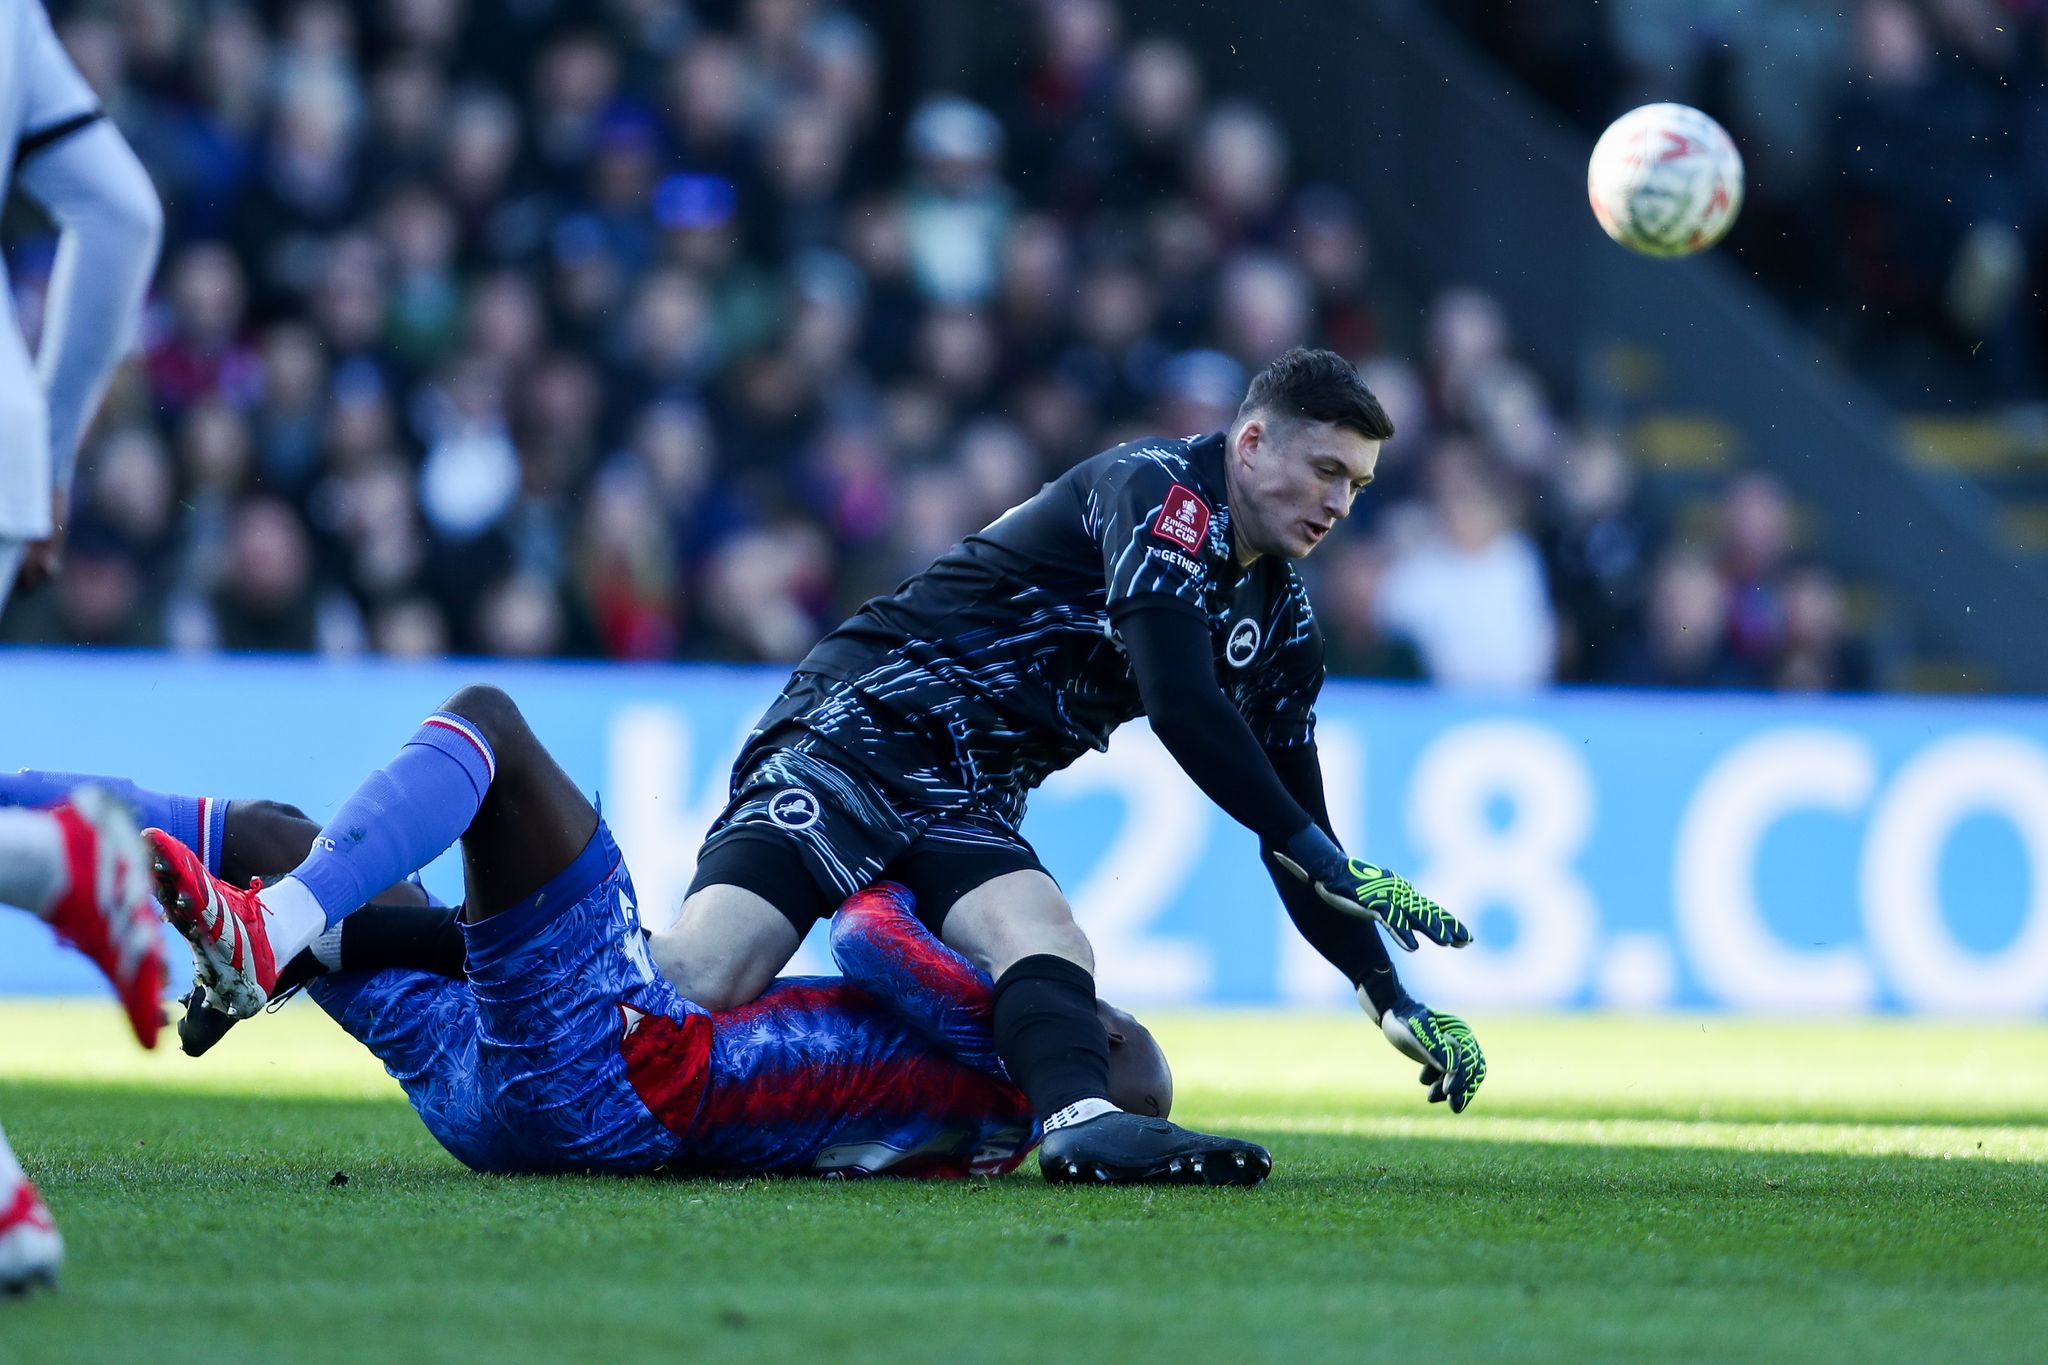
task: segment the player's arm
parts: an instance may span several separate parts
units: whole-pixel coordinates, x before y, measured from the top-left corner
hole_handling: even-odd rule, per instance
[[[1470,939],[1463,925],[1393,872],[1348,857],[1283,785],[1263,747],[1216,680],[1208,625],[1201,613],[1179,598],[1159,595],[1126,600],[1112,614],[1154,733],[1177,763],[1218,807],[1259,836],[1275,861],[1338,911],[1384,924],[1409,951],[1416,947],[1418,934],[1443,945],[1461,946]]]
[[[60,229],[60,242],[46,304],[38,367],[47,396],[52,504],[52,534],[31,546],[21,568],[21,581],[28,584],[51,576],[61,555],[73,465],[78,443],[133,332],[139,303],[155,262],[162,231],[162,210],[152,184],[131,151],[103,116],[96,97],[61,46],[39,0],[25,0],[11,8],[17,49],[13,66],[21,81],[14,182],[40,203]]]
[[[1386,947],[1373,924],[1336,909],[1296,876],[1281,870],[1270,845],[1263,849],[1273,880],[1291,920],[1307,942],[1352,982],[1360,1003],[1393,1046],[1422,1065],[1421,1080],[1432,1103],[1446,1102],[1459,1113],[1471,1102],[1486,1074],[1485,1058],[1470,1027],[1460,1018],[1431,1008],[1414,999],[1401,985]],[[1271,764],[1292,797],[1312,816],[1317,828],[1333,839],[1316,745],[1311,741],[1267,750]]]
[[[1351,982],[1363,1006],[1376,1018],[1406,996],[1382,937],[1374,924],[1331,906],[1300,879],[1282,869],[1274,857],[1278,847],[1266,841],[1261,852],[1283,905],[1302,937]],[[1307,812],[1318,829],[1334,840],[1334,831],[1328,813],[1318,751],[1313,742],[1266,750],[1268,758],[1290,796]]]
[[[61,123],[45,131],[45,139],[26,138],[16,182],[47,212],[60,231],[37,364],[47,394],[53,482],[59,519],[66,504],[78,443],[132,339],[143,295],[155,264],[162,233],[162,209],[148,176],[128,145],[104,118],[93,117],[69,127]]]
[[[1252,731],[1216,681],[1209,626],[1199,611],[1178,599],[1152,595],[1123,604],[1113,614],[1113,623],[1124,646],[1151,730],[1183,770],[1220,809],[1268,843],[1284,842],[1299,828],[1311,823],[1308,815],[1282,785]]]
[[[1349,858],[1283,788],[1258,739],[1218,683],[1207,618],[1201,605],[1208,582],[1229,554],[1220,537],[1211,533],[1214,512],[1188,481],[1185,457],[1154,447],[1111,463],[1089,498],[1085,521],[1103,553],[1110,624],[1125,648],[1145,713],[1168,752],[1212,802],[1275,849],[1278,861],[1335,907],[1349,914],[1385,923],[1406,949],[1414,950],[1418,932],[1438,943],[1460,946],[1470,938],[1462,925],[1393,872]]]

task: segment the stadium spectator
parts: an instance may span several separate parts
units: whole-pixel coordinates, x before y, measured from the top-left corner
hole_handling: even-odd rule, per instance
[[[1755,687],[1762,679],[1728,648],[1729,590],[1709,559],[1697,551],[1683,548],[1670,552],[1658,566],[1651,587],[1643,627],[1631,641],[1613,679],[1634,686],[1710,689]]]
[[[63,597],[13,606],[0,638],[239,648],[779,659],[1079,458],[1122,438],[1223,426],[1252,369],[1297,340],[1332,345],[1358,360],[1399,427],[1374,490],[1309,568],[1338,670],[1512,686],[1622,677],[1664,540],[1612,439],[1573,433],[1483,290],[1449,290],[1419,320],[1388,309],[1365,220],[1343,190],[1314,181],[1275,120],[1235,95],[1179,40],[1135,31],[1113,0],[1035,4],[1021,84],[933,90],[845,3],[634,4],[588,14],[421,0],[151,9],[149,22],[113,23],[94,0],[57,10],[80,63],[165,190],[169,222],[140,381],[117,390],[82,462],[79,580]],[[1747,667],[1789,685],[1832,685],[1829,595],[1803,580],[1796,630],[1785,546],[1768,565],[1725,556]],[[1785,3],[1729,32],[1821,33],[1881,54],[1901,46],[1897,16],[1838,23]],[[2009,286],[1993,243],[1959,296],[1988,318]],[[15,283],[30,319],[49,264],[32,239],[16,255]],[[1524,16],[1545,43],[1585,28]]]
[[[1806,564],[1793,568],[1784,579],[1782,591],[1783,646],[1776,661],[1772,684],[1779,689],[1801,691],[1862,692],[1873,686],[1872,663],[1867,645],[1849,635],[1845,628],[1842,593],[1833,576],[1822,565]]]
[[[1730,482],[1719,508],[1717,564],[1728,591],[1726,640],[1734,654],[1753,667],[1766,668],[1783,642],[1784,628],[1780,579],[1793,551],[1792,507],[1781,486],[1767,474],[1748,473]]]
[[[1660,529],[1642,494],[1635,467],[1612,433],[1586,429],[1565,444],[1548,486],[1542,537],[1553,599],[1558,607],[1561,633],[1561,676],[1579,681],[1611,678],[1639,621]]]
[[[1315,605],[1324,638],[1327,666],[1335,674],[1401,680],[1418,680],[1427,676],[1421,656],[1409,640],[1388,631],[1381,617],[1378,590],[1386,569],[1386,553],[1378,544],[1359,537],[1349,537],[1332,546],[1319,566]]]
[[[1555,668],[1555,622],[1547,596],[1541,559],[1531,539],[1518,528],[1499,481],[1490,477],[1479,452],[1465,444],[1446,442],[1436,450],[1430,474],[1430,497],[1412,525],[1395,531],[1396,547],[1376,593],[1376,613],[1387,629],[1415,642],[1431,678],[1452,686],[1497,689],[1529,689],[1550,681]]]

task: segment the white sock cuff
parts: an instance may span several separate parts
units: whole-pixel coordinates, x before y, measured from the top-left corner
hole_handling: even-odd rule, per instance
[[[1089,1097],[1075,1102],[1061,1109],[1049,1117],[1044,1124],[1045,1131],[1049,1132],[1077,1124],[1110,1112],[1120,1112],[1119,1107],[1102,1097]]]
[[[0,904],[19,906],[46,920],[53,913],[56,901],[69,890],[69,874],[64,833],[56,817],[47,811],[0,807]]]
[[[276,965],[280,969],[301,951],[315,942],[328,928],[326,915],[310,888],[296,877],[288,876],[275,883],[264,887],[256,896],[265,916],[265,923]]]
[[[323,931],[309,946],[309,950],[320,963],[330,972],[342,971],[342,947],[343,923],[338,922]]]

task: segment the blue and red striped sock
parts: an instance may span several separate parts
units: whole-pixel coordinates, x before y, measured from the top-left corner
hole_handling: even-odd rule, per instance
[[[209,871],[218,875],[225,818],[229,802],[220,798],[162,793],[146,789],[125,778],[88,774],[25,769],[11,774],[0,773],[0,806],[45,807],[64,801],[74,787],[85,784],[96,785],[131,807],[140,826],[161,828],[198,853]]]
[[[473,819],[495,774],[495,758],[487,741],[469,720],[439,711],[428,717],[389,763],[365,779],[321,831],[305,861],[291,874],[311,892],[330,926],[369,900],[371,896],[422,868],[460,838]]]

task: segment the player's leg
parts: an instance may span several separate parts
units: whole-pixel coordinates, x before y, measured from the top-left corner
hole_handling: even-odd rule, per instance
[[[243,885],[255,879],[276,880],[289,873],[306,857],[321,826],[296,805],[266,800],[224,802],[225,810],[220,831],[217,874],[231,882]]]
[[[1077,1105],[1083,1118],[1100,1109],[1107,1091],[1108,1038],[1095,1013],[1094,954],[1057,885],[1043,869],[1029,843],[994,812],[967,809],[935,820],[890,866],[887,874],[911,888],[924,918],[950,948],[969,959],[994,982],[991,1009],[997,1048],[1011,1074],[1040,1108],[1041,1116],[1052,1120]]]
[[[54,811],[0,811],[0,903],[23,909],[46,918],[69,882],[67,851],[62,825]]]
[[[0,1296],[21,1294],[36,1286],[54,1282],[63,1254],[62,1240],[46,1205],[16,1158],[4,1132],[0,1130]]]
[[[0,903],[17,906],[46,921],[59,936],[93,960],[112,982],[137,1036],[146,1048],[154,1046],[160,1025],[167,966],[160,924],[149,896],[144,845],[126,808],[102,791],[88,786],[73,791],[69,801],[47,810],[0,809]]]
[[[394,761],[369,779],[324,828],[291,806],[271,802],[233,803],[223,833],[225,878],[241,870],[254,877],[288,869],[291,876],[311,875],[353,889],[375,879],[385,867],[405,869],[363,905],[379,909],[428,902],[424,892],[408,878],[450,843],[461,841],[467,893],[463,914],[471,920],[486,917],[530,892],[569,864],[588,841],[598,822],[595,807],[549,754],[508,695],[496,687],[472,686],[457,692],[423,725]],[[454,827],[456,810],[469,815],[466,823],[430,854],[421,852],[439,833],[364,852],[362,864],[351,868],[340,862],[366,842],[367,816],[402,822],[454,785],[446,759],[452,753],[474,794],[480,777],[483,786],[472,812],[468,799],[457,795],[439,826]],[[372,960],[367,942],[364,958],[347,960],[345,969],[436,964]],[[393,919],[394,934],[418,933],[446,916],[420,916],[410,925]],[[320,899],[339,903],[346,895],[328,894]],[[349,831],[344,848],[336,839],[340,830]],[[446,935],[437,935],[436,950],[446,946]]]
[[[992,1009],[997,1047],[1010,1071],[1050,1121],[1078,1105],[1082,1119],[1107,1106],[1107,1035],[1096,1017],[1093,952],[1057,885],[1043,871],[1022,869],[997,873],[960,894],[942,914],[942,939],[993,979]]]
[[[256,878],[275,881],[303,861],[321,827],[296,806],[268,800],[247,800],[154,791],[124,777],[25,768],[14,773],[0,773],[0,807],[47,807],[63,801],[73,789],[85,785],[97,786],[128,806],[141,826],[164,829],[199,855],[210,872],[241,886]],[[426,904],[424,896],[412,883],[400,882],[377,896],[378,904]]]
[[[992,813],[976,811],[935,822],[891,869],[916,891],[924,905],[938,908],[942,939],[993,977],[993,1029],[996,1047],[1010,1075],[1030,1097],[1047,1129],[1039,1164],[1048,1180],[1117,1183],[1258,1184],[1271,1170],[1270,1154],[1255,1144],[1185,1129],[1162,1118],[1129,1112],[1112,1097],[1109,1038],[1094,990],[1093,954],[1063,895],[1024,841]]]
[[[803,937],[783,910],[760,893],[738,883],[730,869],[716,863],[708,867],[700,859],[699,878],[711,880],[689,892],[675,921],[651,940],[654,959],[662,973],[684,997],[713,1010],[731,1008],[758,997],[795,952]],[[786,869],[790,864],[786,856],[775,856],[776,864]]]
[[[818,738],[787,718],[815,704],[823,683],[800,674],[770,711],[736,764],[732,798],[705,840],[690,891],[675,922],[652,941],[656,963],[685,997],[714,1011],[753,1000],[781,970],[813,924],[830,915],[838,904],[876,879],[885,864],[917,838],[917,827],[898,812],[872,781],[848,772]]]
[[[22,769],[0,777],[0,807],[42,807],[60,801],[80,785],[91,785],[116,795],[145,824],[166,829],[200,856],[212,873],[235,885],[280,876],[303,860],[321,828],[295,806],[264,800],[234,800],[151,791],[121,777]],[[461,975],[462,945],[454,910],[437,906],[417,882],[405,880],[381,891],[376,901],[346,919],[280,968],[277,989],[281,994],[325,972],[404,967],[455,977]],[[232,1028],[239,1017],[208,1002],[206,986],[196,983],[186,997],[177,1029],[182,1049],[190,1056],[202,1056]]]
[[[277,866],[256,868],[238,874],[223,861],[223,844],[231,803],[221,798],[158,792],[118,776],[29,769],[12,773],[0,773],[0,807],[46,807],[65,800],[72,790],[83,785],[97,786],[127,805],[141,827],[163,828],[193,849],[206,863],[209,870],[243,883],[251,876],[286,870],[298,859]]]
[[[594,805],[545,748],[506,693],[493,687],[469,687],[455,695],[444,710],[472,722],[496,757],[495,772],[461,838],[466,892],[463,920],[473,924],[507,909],[532,894],[574,862],[590,842],[600,822]]]
[[[153,1047],[159,1025],[166,966],[160,926],[147,896],[143,844],[127,811],[103,792],[90,787],[71,792],[71,799],[48,810],[0,809],[0,901],[34,913],[98,964],[114,984],[140,1041]],[[0,1293],[13,1294],[53,1279],[62,1256],[62,1242],[46,1207],[0,1131]]]
[[[914,896],[902,885],[883,881],[850,898],[835,912],[830,933],[831,954],[847,981],[871,993],[961,1062],[993,1074],[1004,1074],[993,1036],[993,982],[977,966],[948,948],[914,916]],[[1170,1066],[1147,1027],[1129,1014],[1099,999],[1095,1007],[1108,1039],[1108,1097],[1118,1108],[1153,1117],[1165,1117],[1170,1111],[1172,1088]]]
[[[390,761],[363,781],[315,838],[309,853],[290,875],[269,888],[244,893],[206,874],[191,852],[164,834],[152,833],[158,890],[172,919],[192,942],[207,986],[239,1015],[254,1013],[270,996],[279,966],[388,885],[418,870],[459,838],[463,840],[469,920],[483,919],[531,892],[573,861],[597,826],[596,812],[541,746],[509,698],[495,687],[469,687],[430,716]]]
[[[392,889],[414,893],[411,903],[373,902],[346,916],[281,968],[274,988],[277,997],[335,974],[400,969],[459,979],[464,975],[464,943],[458,919],[460,908],[432,903],[414,882]],[[203,1056],[240,1022],[239,1016],[210,999],[206,985],[196,981],[184,1000],[184,1012],[176,1024],[180,1047],[189,1057]]]

